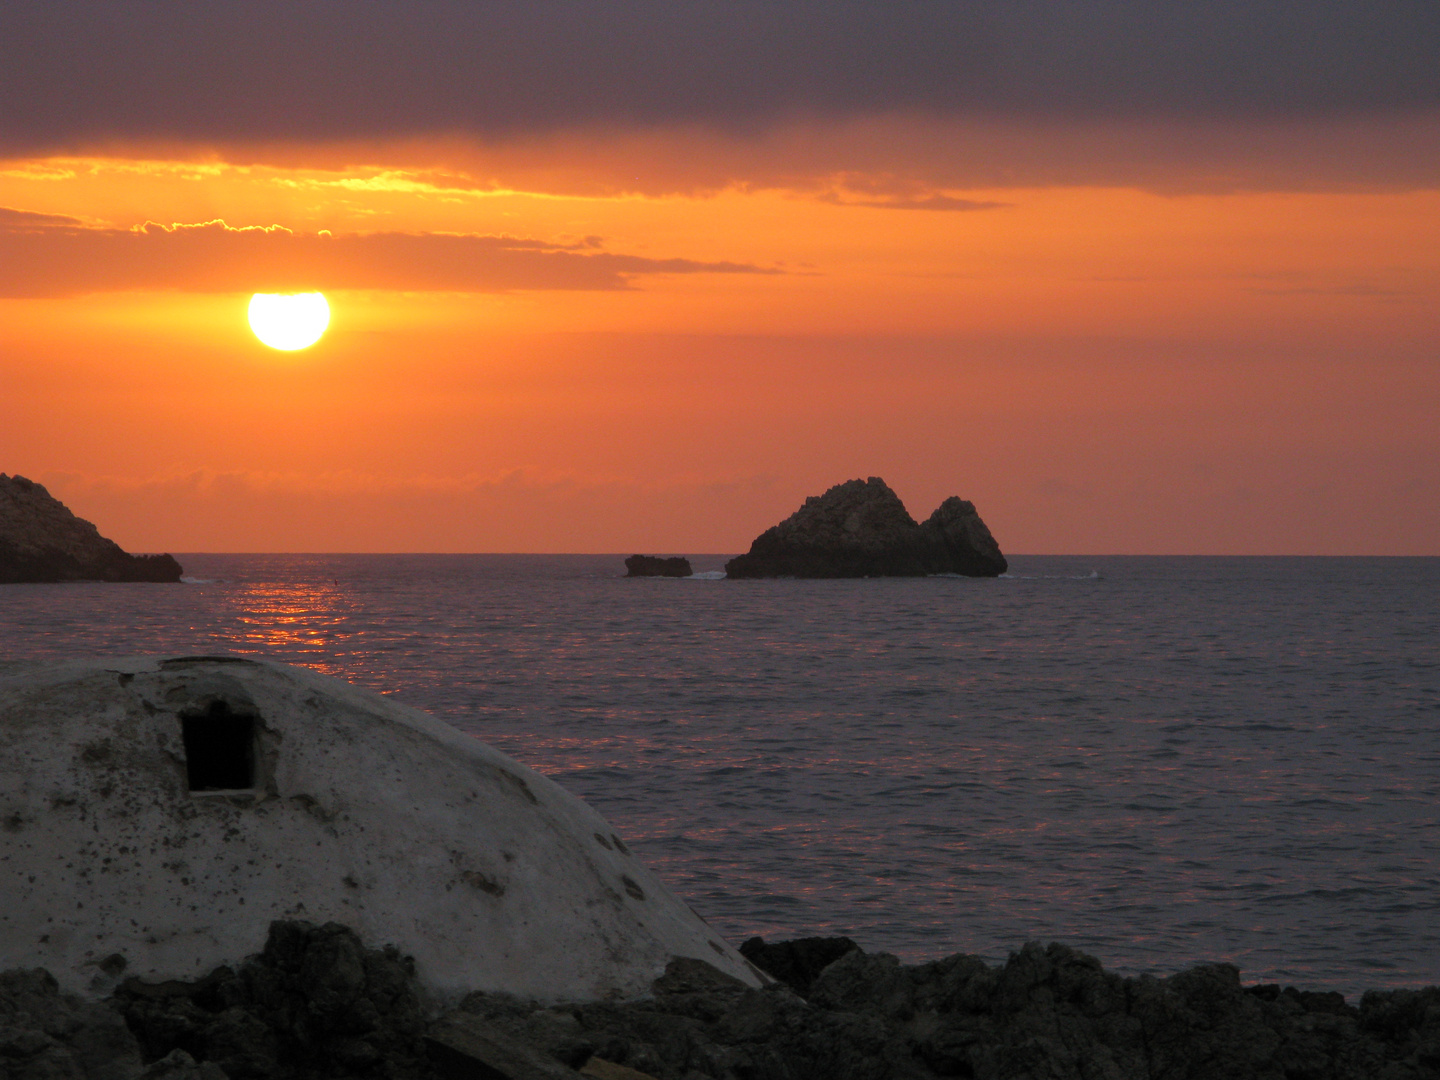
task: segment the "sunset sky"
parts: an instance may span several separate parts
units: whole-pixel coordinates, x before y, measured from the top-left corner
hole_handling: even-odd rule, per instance
[[[973,500],[1006,552],[1440,555],[1440,4],[1410,3],[647,3],[13,3],[0,8],[0,471],[31,476],[131,551],[735,552],[810,495],[851,477],[882,475],[922,519],[948,494]],[[324,291],[331,328],[313,348],[280,353],[258,342],[245,321],[253,292]]]

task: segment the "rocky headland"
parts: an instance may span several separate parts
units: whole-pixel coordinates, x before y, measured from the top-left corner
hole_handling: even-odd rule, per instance
[[[100,534],[95,525],[75,515],[42,486],[23,477],[0,474],[0,583],[47,583],[73,581],[136,582],[178,582],[183,569],[171,555],[131,555]]]
[[[775,980],[758,990],[698,959],[673,960],[641,1000],[543,1003],[496,993],[475,993],[443,1006],[416,982],[413,963],[394,948],[369,949],[345,926],[279,920],[258,955],[190,981],[123,979],[125,958],[106,956],[96,967],[123,981],[102,1001],[65,994],[44,969],[0,973],[0,1077],[11,1080],[444,1080],[463,1077],[512,1080],[909,1080],[1417,1080],[1440,1077],[1440,988],[1368,992],[1353,1006],[1339,994],[1243,984],[1235,967],[1207,964],[1163,979],[1110,974],[1093,958],[1061,945],[1028,944],[999,966],[963,954],[917,966],[863,951],[846,939],[810,939],[772,944],[753,938],[741,951]]]
[[[688,559],[683,557],[659,557],[636,554],[624,560],[627,571],[626,577],[690,577],[693,572]]]
[[[730,560],[725,568],[729,578],[847,578],[949,574],[981,577],[1002,575],[1009,564],[972,503],[953,496],[945,500],[923,524],[915,522],[897,495],[879,477],[848,481],[810,498],[795,513],[755,538],[748,553]]]

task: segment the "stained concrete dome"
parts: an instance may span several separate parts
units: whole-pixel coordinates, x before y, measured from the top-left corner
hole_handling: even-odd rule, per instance
[[[231,657],[0,665],[0,954],[6,966],[45,966],[71,991],[105,993],[117,977],[190,978],[258,951],[272,919],[294,918],[347,924],[372,944],[393,944],[415,957],[420,980],[443,996],[479,988],[551,1000],[641,996],[673,957],[700,958],[754,986],[762,981],[755,970],[641,864],[600,815],[552,781],[425,713],[306,669]]]

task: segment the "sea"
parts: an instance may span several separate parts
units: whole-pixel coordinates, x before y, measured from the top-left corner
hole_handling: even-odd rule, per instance
[[[998,963],[1027,941],[1062,941],[1124,974],[1167,975],[1204,961],[1237,964],[1245,981],[1344,992],[1440,984],[1440,559],[1016,556],[1002,578],[725,581],[722,555],[695,557],[691,579],[624,579],[623,555],[185,555],[184,584],[0,586],[0,657],[9,660],[225,652],[305,665],[428,711],[549,776],[600,810],[641,857],[729,941],[839,934],[912,963],[963,951]]]

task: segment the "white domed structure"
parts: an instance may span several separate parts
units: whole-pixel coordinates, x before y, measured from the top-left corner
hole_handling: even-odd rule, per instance
[[[0,666],[0,967],[45,966],[71,991],[105,992],[120,974],[148,979],[191,978],[259,951],[274,918],[345,923],[371,945],[392,944],[415,957],[422,982],[442,995],[496,989],[547,1001],[641,996],[674,956],[700,958],[754,986],[764,981],[753,968],[639,863],[600,815],[553,782],[431,716],[310,670],[228,656]]]

